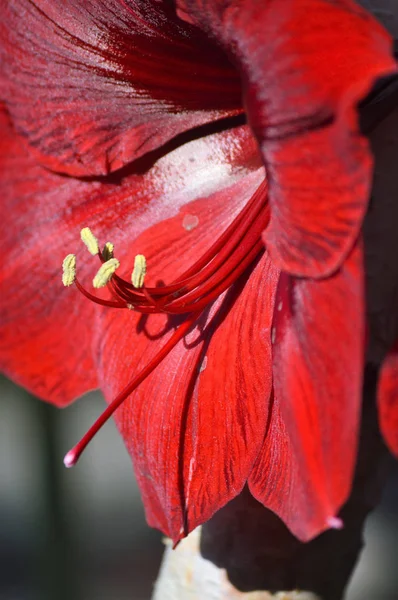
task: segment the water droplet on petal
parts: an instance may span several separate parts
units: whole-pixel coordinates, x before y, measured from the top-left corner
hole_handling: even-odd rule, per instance
[[[199,219],[196,215],[192,215],[188,214],[184,216],[182,224],[185,230],[190,231],[197,227],[199,223]]]

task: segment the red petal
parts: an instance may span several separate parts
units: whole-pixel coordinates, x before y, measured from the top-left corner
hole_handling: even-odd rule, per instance
[[[381,430],[385,440],[391,451],[398,459],[398,342],[387,356],[383,364],[381,371],[378,389],[379,418]]]
[[[377,77],[397,69],[391,55],[391,39],[374,19],[351,0],[276,0],[260,3],[255,0],[218,0],[211,2],[200,0],[178,0],[181,14],[205,29],[210,30],[232,55],[242,75],[249,121],[258,138],[269,178],[269,195],[272,215],[270,225],[264,236],[270,255],[279,268],[292,274],[315,277],[327,275],[335,271],[350,250],[358,234],[368,201],[371,178],[371,159],[367,142],[359,133],[356,106],[367,93]]]
[[[106,2],[91,0],[71,0],[67,3],[53,0],[17,0],[3,6],[0,27],[0,60],[2,64],[2,94],[19,132],[25,136],[42,161],[52,169],[76,175],[105,174],[160,146],[179,133],[230,114],[241,107],[239,79],[236,73],[220,50],[197,30],[180,22],[167,1],[135,0],[110,0]]]
[[[281,275],[275,302],[276,309],[273,326],[274,372],[275,399],[272,410],[269,429],[263,449],[249,482],[250,489],[255,497],[279,515],[295,536],[305,542],[332,525],[330,519],[335,516],[349,494],[356,454],[361,396],[364,344],[364,316],[362,270],[362,251],[356,246],[336,275],[321,281],[294,279],[285,274]]]
[[[265,255],[254,269],[248,281],[239,282],[211,307],[198,321],[193,331],[180,342],[162,363],[140,386],[116,413],[116,420],[133,460],[149,523],[165,532],[176,541],[209,518],[218,509],[239,493],[246,481],[263,441],[267,419],[271,380],[270,328],[273,309],[273,300],[278,274]],[[198,226],[192,231],[182,231],[180,216],[151,228],[140,237],[129,252],[130,260],[137,251],[144,253],[148,259],[148,273],[155,282],[157,278],[168,282],[182,262],[179,258],[183,252],[186,265],[194,261],[226,225],[225,212],[221,207],[227,203],[233,211],[239,197],[233,189],[189,205],[189,213],[198,217]],[[104,314],[100,332],[102,385],[109,400],[154,356],[170,335],[170,331],[165,334],[166,318],[150,315],[148,322],[130,314],[119,315]]]
[[[0,108],[0,157],[2,217],[0,224],[0,237],[2,241],[2,259],[0,270],[1,315],[0,320],[0,367],[7,375],[39,396],[61,405],[89,390],[97,387],[97,378],[90,352],[91,325],[90,320],[91,307],[75,298],[74,290],[64,290],[60,278],[60,264],[68,250],[65,246],[70,240],[69,227],[75,236],[82,194],[89,196],[92,185],[56,176],[35,164],[15,135],[4,112]]]
[[[89,389],[97,387],[97,377],[91,356],[97,356],[97,348],[92,344],[93,322],[96,311],[106,310],[91,304],[73,288],[65,289],[61,283],[61,264],[65,255],[81,248],[79,234],[81,228],[88,225],[102,241],[113,240],[118,250],[151,225],[176,214],[183,205],[202,195],[210,195],[218,189],[227,188],[257,167],[259,162],[255,145],[247,128],[216,135],[187,144],[159,160],[147,174],[127,177],[120,182],[108,183],[78,181],[51,173],[36,164],[12,131],[4,115],[0,110],[0,155],[2,214],[0,225],[2,244],[2,261],[0,269],[1,303],[0,338],[0,366],[9,376],[38,395],[58,404],[65,404]],[[98,264],[83,248],[78,254],[78,274],[90,285]],[[241,202],[246,202],[253,186],[252,177],[263,177],[255,174],[248,176],[236,190]],[[221,207],[229,208],[225,201]]]

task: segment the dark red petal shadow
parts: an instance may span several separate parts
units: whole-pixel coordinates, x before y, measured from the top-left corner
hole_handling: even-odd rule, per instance
[[[132,240],[151,225],[178,213],[179,208],[200,196],[211,195],[218,190],[235,184],[236,193],[242,204],[246,201],[261,174],[256,174],[259,162],[256,147],[247,128],[213,136],[187,144],[159,160],[147,174],[128,177],[119,183],[82,182],[51,173],[37,164],[12,130],[5,114],[0,112],[0,154],[2,213],[0,236],[2,240],[2,262],[0,267],[1,307],[0,336],[0,367],[7,375],[36,394],[59,405],[66,404],[84,392],[97,386],[97,375],[92,356],[96,358],[98,350],[92,341],[95,312],[105,310],[87,301],[73,288],[63,288],[61,281],[61,263],[66,254],[76,251],[79,276],[89,285],[99,265],[80,242],[80,228],[90,226],[103,243],[111,238],[117,249],[128,248]]]
[[[3,5],[0,27],[0,71],[1,97],[6,103],[19,133],[25,137],[40,159],[51,169],[75,175],[105,174],[160,146],[179,133],[241,110],[241,97],[238,76],[221,51],[198,30],[181,22],[167,0],[153,2],[149,0],[71,0],[66,3],[59,0],[17,0]]]
[[[281,275],[275,302],[275,316],[273,326],[273,348],[275,399],[272,408],[269,429],[259,460],[249,480],[249,486],[254,496],[279,515],[296,537],[305,542],[331,526],[329,520],[336,515],[349,494],[356,454],[361,398],[364,345],[364,317],[362,269],[362,252],[358,244],[335,275],[322,281],[295,279],[286,274]]]
[[[350,250],[358,234],[368,201],[371,181],[371,158],[367,142],[359,133],[356,107],[378,77],[396,70],[390,37],[370,15],[351,0],[272,0],[260,3],[255,0],[177,0],[180,16],[194,22],[222,43],[235,61],[243,77],[244,95],[249,121],[260,143],[269,179],[269,193],[272,217],[264,238],[271,257],[279,268],[292,274],[315,277],[332,274]]]
[[[382,366],[378,388],[378,396],[379,420],[382,433],[387,444],[392,453],[398,458],[398,342],[386,357]]]
[[[278,274],[265,254],[253,271],[248,281],[239,281],[199,318],[195,327],[174,349],[161,364],[140,386],[115,414],[116,420],[133,460],[149,523],[160,529],[176,541],[209,518],[217,510],[240,492],[255,461],[264,437],[272,382],[270,332],[274,296]],[[168,282],[178,273],[183,253],[186,265],[193,263],[203,250],[211,244],[226,225],[225,207],[236,208],[238,195],[232,189],[191,204],[186,208],[199,219],[197,228],[185,232],[182,227],[185,212],[146,231],[129,250],[130,263],[135,253],[142,252],[148,259],[148,284],[157,280]],[[170,336],[171,330],[155,340],[149,339],[167,328],[167,318],[152,315],[146,320],[131,314],[116,315],[109,312],[101,314],[101,326],[96,328],[101,346],[99,369],[102,387],[109,401],[149,361]]]
[[[396,110],[376,127],[370,138],[375,158],[375,171],[370,206],[364,224],[366,291],[367,297],[367,317],[369,332],[369,341],[367,349],[367,361],[379,366],[394,343],[398,336],[398,172],[398,104]]]

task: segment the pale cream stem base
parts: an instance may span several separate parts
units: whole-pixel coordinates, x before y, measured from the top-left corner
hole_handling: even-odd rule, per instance
[[[322,600],[313,593],[302,591],[293,591],[287,592],[281,591],[275,594],[271,594],[265,591],[256,591],[245,593],[238,591],[228,580],[225,569],[221,569],[202,557],[199,550],[200,528],[198,528],[182,541],[174,551],[171,546],[171,542],[167,539],[165,552],[158,579],[156,583],[152,600]]]

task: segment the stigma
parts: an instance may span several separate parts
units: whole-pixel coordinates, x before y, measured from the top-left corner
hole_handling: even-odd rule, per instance
[[[269,222],[269,211],[265,180],[255,192],[245,207],[206,252],[182,274],[166,285],[158,286],[147,286],[145,282],[148,268],[144,254],[136,254],[129,281],[117,273],[121,262],[116,258],[114,243],[108,242],[101,248],[97,239],[88,227],[81,229],[81,239],[90,254],[98,259],[99,266],[92,280],[93,291],[89,291],[79,280],[77,274],[77,262],[75,254],[68,254],[63,262],[62,282],[67,288],[73,285],[89,300],[104,307],[129,310],[148,315],[162,313],[170,315],[181,315],[182,321],[160,350],[144,368],[133,376],[129,383],[108,406],[77,445],[68,452],[64,459],[65,466],[70,467],[75,465],[81,454],[97,432],[123,402],[157,367],[171,351],[190,331],[203,311],[241,277],[264,251],[264,247],[261,237]],[[107,297],[103,297],[103,288],[108,290]]]

